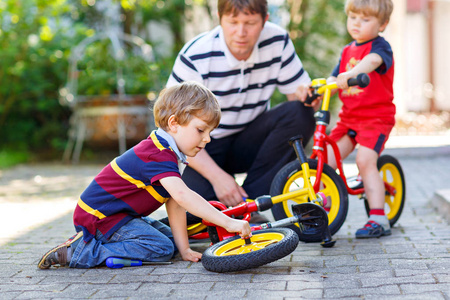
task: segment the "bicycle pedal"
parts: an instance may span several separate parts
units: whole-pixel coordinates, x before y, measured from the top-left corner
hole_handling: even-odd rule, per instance
[[[324,241],[322,242],[321,243],[320,245],[325,248],[330,248],[334,246],[336,242],[336,240],[332,240],[328,241]]]
[[[348,187],[352,189],[356,189],[363,188],[364,186],[360,176],[355,176],[347,179],[347,183]]]

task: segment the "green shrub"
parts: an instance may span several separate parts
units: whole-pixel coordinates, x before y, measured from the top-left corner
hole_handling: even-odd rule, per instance
[[[2,0],[0,6],[0,77],[0,150],[17,149],[24,153],[28,152],[39,155],[43,158],[60,158],[66,144],[71,110],[60,102],[60,89],[66,85],[71,50],[84,39],[95,34],[95,31],[87,27],[88,5],[84,2],[65,0]],[[80,87],[78,94],[95,94],[116,93],[115,72],[117,68],[116,63],[104,46],[92,45],[87,52],[84,69],[80,71]],[[158,91],[168,77],[168,71],[162,70],[173,65],[164,60],[157,64],[148,62],[136,57],[127,57],[122,63],[126,85],[125,89],[127,93],[146,93],[150,90]]]
[[[0,153],[0,169],[5,169],[16,165],[22,163],[29,161],[30,157],[29,158],[29,154],[27,151],[7,150],[1,150]]]
[[[137,50],[128,45],[122,60],[116,60],[112,52],[111,44],[109,40],[101,40],[87,46],[82,57],[77,63],[78,75],[78,88],[75,94],[82,95],[103,95],[118,94],[118,89],[117,85],[118,77],[118,68],[120,68],[125,82],[124,90],[126,94],[146,94],[150,91],[159,91],[165,83],[161,78],[161,65],[149,60],[152,59],[138,54],[134,54],[132,50]]]
[[[58,93],[60,86],[64,83],[67,72],[67,59],[72,45],[80,41],[84,37],[85,28],[80,25],[66,28],[60,24],[61,20],[66,17],[69,7],[64,1],[54,1],[22,0],[16,1],[7,0],[0,3],[0,23],[3,25],[0,30],[0,129],[1,149],[20,149],[25,152],[29,150],[37,151],[42,150],[49,152],[61,150],[59,140],[66,139],[67,121],[70,115],[69,110],[59,104]]]

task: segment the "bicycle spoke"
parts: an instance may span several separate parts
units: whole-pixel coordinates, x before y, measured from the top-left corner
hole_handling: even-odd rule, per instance
[[[252,242],[251,244],[247,245],[241,245],[237,247],[230,249],[223,254],[225,255],[238,255],[247,253],[263,249],[273,244],[279,242],[275,240],[264,240],[262,241]]]

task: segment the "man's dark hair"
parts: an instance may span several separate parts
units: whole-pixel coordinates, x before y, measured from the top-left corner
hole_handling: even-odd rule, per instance
[[[268,7],[267,0],[218,0],[218,6],[219,18],[221,19],[223,15],[233,14],[233,16],[237,16],[239,13],[252,14],[260,14],[264,21],[267,15]]]

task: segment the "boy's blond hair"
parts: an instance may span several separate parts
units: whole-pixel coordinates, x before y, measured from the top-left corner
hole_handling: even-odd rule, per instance
[[[206,122],[209,125],[215,128],[219,125],[221,114],[220,107],[217,99],[211,91],[199,83],[191,81],[189,81],[166,88],[161,91],[157,100],[154,105],[153,112],[156,126],[164,130],[168,131],[168,121],[170,116],[174,115],[177,122],[182,126],[187,124],[195,117],[199,118]]]
[[[361,13],[368,16],[375,16],[379,21],[381,25],[389,21],[391,14],[393,10],[393,4],[392,0],[346,0],[345,11],[348,16],[349,12]]]

